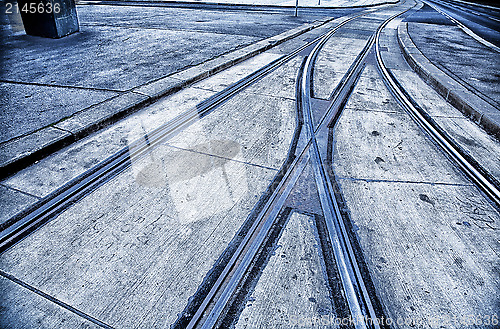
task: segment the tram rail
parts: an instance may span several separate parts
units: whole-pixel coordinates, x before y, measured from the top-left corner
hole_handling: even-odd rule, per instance
[[[382,58],[380,47],[380,35],[381,29],[376,34],[376,50],[377,64],[380,70],[384,82],[400,105],[409,113],[414,120],[444,152],[487,197],[500,208],[500,183],[494,179],[483,166],[465,152],[461,146],[457,143],[432,119],[404,89],[391,72],[386,66]],[[384,27],[389,23],[385,22]]]

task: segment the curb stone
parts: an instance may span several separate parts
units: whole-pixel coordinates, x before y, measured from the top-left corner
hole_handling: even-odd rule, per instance
[[[480,126],[487,132],[500,140],[500,110],[490,104],[472,92],[431,63],[415,45],[408,34],[408,22],[402,22],[398,27],[398,42],[404,57],[410,66],[421,78],[441,95],[448,102]]]

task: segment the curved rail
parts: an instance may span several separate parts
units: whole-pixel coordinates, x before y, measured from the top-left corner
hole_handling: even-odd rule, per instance
[[[487,171],[476,162],[469,158],[465,152],[431,119],[426,115],[424,111],[405,91],[390,71],[385,66],[380,51],[379,40],[381,29],[377,32],[376,39],[376,53],[377,63],[385,83],[389,88],[397,100],[407,111],[411,116],[428,134],[454,162],[499,208],[500,206],[500,191],[494,180],[487,175]],[[383,28],[389,22],[384,22]]]
[[[238,248],[212,288],[199,307],[189,323],[187,329],[195,328],[204,318],[204,322],[202,323],[201,328],[213,328],[222,315],[230,300],[259,250],[279,214],[281,208],[292,189],[292,188],[309,161],[311,155],[307,151],[311,145],[310,140],[302,151],[289,166],[287,171],[272,195],[250,229],[247,235]],[[319,42],[323,44],[329,38],[339,29],[346,24],[357,18],[366,14],[364,13],[350,18],[343,22],[333,29],[308,44],[310,46]],[[212,303],[214,303],[213,307],[205,318],[204,315]]]

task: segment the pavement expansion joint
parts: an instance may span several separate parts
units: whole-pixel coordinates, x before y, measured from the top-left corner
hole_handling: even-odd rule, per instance
[[[283,100],[290,100],[295,102],[296,100],[296,98],[283,96],[280,95],[280,96],[263,93],[256,92],[250,91],[245,91],[246,93],[255,95],[269,97],[278,99]]]
[[[40,200],[43,198],[39,196],[37,196],[28,192],[22,191],[24,190],[17,189],[11,186],[0,183],[0,186],[4,187],[11,190],[21,193],[26,195],[37,199]]]
[[[406,116],[409,115],[405,112],[397,111],[377,110],[365,108],[353,108],[353,107],[348,105],[346,108],[347,109],[351,109],[356,111],[365,112],[370,112],[383,113],[387,113]]]
[[[234,159],[221,156],[213,154],[203,152],[194,150],[188,148],[184,148],[176,146],[169,144],[165,144],[169,146],[176,149],[204,155],[214,157],[225,160],[244,164],[247,165],[261,168],[274,171],[279,171],[279,169],[269,167],[244,161]]]
[[[140,91],[136,90],[131,90],[132,93],[134,93],[145,96],[150,97],[152,96],[150,95],[149,95]]]
[[[0,275],[9,280],[23,287],[56,304],[70,311],[79,316],[100,326],[109,329],[114,328],[89,315],[75,308],[70,305],[65,303],[54,297],[20,280],[12,275],[0,270]]]
[[[335,177],[339,180],[354,181],[361,181],[370,183],[374,182],[375,183],[381,182],[382,183],[392,183],[415,184],[432,185],[449,186],[461,186],[463,187],[474,186],[474,184],[453,183],[445,182],[431,182],[421,181],[399,180],[394,180],[376,179],[366,178],[344,177]]]
[[[73,135],[73,132],[70,131],[60,127],[58,127],[54,125],[55,126],[51,126],[54,128],[59,130],[70,134]]]
[[[202,87],[196,86],[191,87],[194,89],[205,91],[215,92],[214,93],[220,92],[220,91],[209,88]]]

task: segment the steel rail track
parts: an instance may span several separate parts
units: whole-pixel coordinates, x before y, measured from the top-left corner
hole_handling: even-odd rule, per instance
[[[333,196],[333,188],[324,168],[316,138],[320,130],[328,125],[332,124],[333,119],[339,117],[339,110],[343,105],[352,91],[364,65],[364,61],[375,40],[375,33],[368,41],[364,48],[337,87],[330,105],[317,128],[314,127],[311,111],[311,90],[312,68],[319,51],[332,35],[343,26],[339,25],[322,38],[308,56],[303,71],[299,76],[299,93],[297,97],[298,106],[302,108],[304,123],[307,127],[307,142],[300,154],[289,167],[285,175],[257,218],[246,236],[192,318],[187,327],[189,329],[199,327],[205,329],[216,327],[223,316],[224,312],[238,288],[269,233],[295,183],[307,164],[311,160],[324,214],[326,218],[330,241],[334,250],[336,262],[339,266],[343,285],[349,300],[348,305],[355,323],[355,328],[367,328],[366,320],[377,318],[354,255],[353,249],[349,241],[346,228],[343,224],[339,206]],[[370,327],[379,328],[377,323],[373,320]],[[389,18],[388,21],[405,12],[404,11]]]
[[[197,106],[179,115],[170,121],[122,149],[84,173],[75,178],[33,205],[17,214],[0,226],[0,254],[61,213],[73,204],[128,168],[133,162],[145,156],[156,146],[177,134],[194,122],[207,115],[219,105],[223,103],[242,90],[289,61],[305,49],[312,46],[328,33],[327,32],[304,45],[299,47],[290,53],[282,56],[197,105]],[[339,25],[342,25],[370,12],[370,10],[346,16],[352,16]]]
[[[375,34],[371,38],[349,71],[343,78],[343,85],[334,92],[334,101],[327,112],[320,121],[319,126],[315,128],[312,120],[310,79],[306,78],[309,73],[303,77],[302,85],[304,113],[306,114],[307,132],[313,142],[310,149],[316,183],[319,190],[320,199],[331,243],[343,286],[354,322],[355,328],[366,328],[369,324],[374,328],[380,327],[376,321],[367,323],[367,319],[378,319],[367,290],[358,264],[340,211],[340,207],[335,197],[333,186],[324,164],[329,163],[322,159],[316,137],[322,127],[324,121],[328,122],[328,126],[334,126],[336,121],[339,117],[344,105],[354,86],[364,66],[364,61],[375,41],[375,37],[389,21],[411,9],[410,8],[387,19],[383,24],[379,26]],[[318,52],[314,51],[309,60],[313,63]],[[309,71],[313,64],[306,64]],[[320,44],[316,46],[319,50]]]
[[[376,40],[376,56],[379,69],[381,71],[384,82],[396,99],[410,115],[414,120],[431,138],[453,161],[466,175],[482,191],[495,203],[497,207],[500,207],[500,190],[498,184],[479,163],[470,157],[448,134],[443,131],[435,121],[430,118],[422,108],[418,104],[404,89],[394,76],[390,70],[386,68],[381,55],[379,43],[380,32],[382,29],[377,33]],[[385,22],[383,27],[389,23]]]

